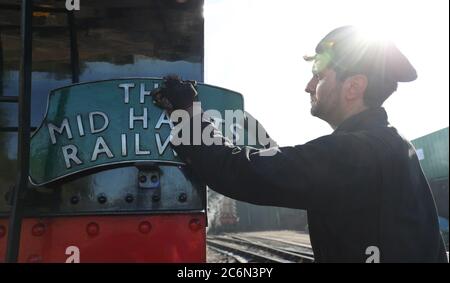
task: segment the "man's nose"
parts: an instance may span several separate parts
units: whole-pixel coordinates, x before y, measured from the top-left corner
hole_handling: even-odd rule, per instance
[[[305,89],[305,93],[306,92],[310,94],[314,94],[316,90],[317,82],[317,80],[314,76],[308,83]]]

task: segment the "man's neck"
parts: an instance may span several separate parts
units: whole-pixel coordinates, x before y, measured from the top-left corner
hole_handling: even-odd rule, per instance
[[[351,117],[364,111],[368,109],[369,108],[364,105],[360,105],[362,106],[350,108],[348,112],[342,113],[339,118],[335,119],[336,122],[329,122],[329,123],[333,130],[335,130],[346,120]]]

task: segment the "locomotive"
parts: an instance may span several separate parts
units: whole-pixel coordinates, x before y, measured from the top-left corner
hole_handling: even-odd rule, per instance
[[[67,10],[64,0],[0,0],[0,226],[0,261],[15,262],[206,262],[206,186],[200,182],[166,145],[171,123],[164,113],[151,104],[149,92],[161,82],[158,78],[173,72],[186,79],[202,82],[204,71],[204,25],[202,0],[128,0],[100,0],[80,1],[80,10]],[[243,105],[241,96],[231,91],[200,84],[199,95],[203,95],[206,104],[212,99],[211,105]]]

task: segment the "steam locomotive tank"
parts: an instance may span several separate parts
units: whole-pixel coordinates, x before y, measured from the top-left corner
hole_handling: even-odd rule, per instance
[[[24,262],[197,262],[205,261],[205,234],[204,191],[200,185],[195,183],[185,168],[181,166],[151,166],[118,168],[75,179],[50,188],[33,189],[27,199],[27,217],[23,222],[19,261]]]

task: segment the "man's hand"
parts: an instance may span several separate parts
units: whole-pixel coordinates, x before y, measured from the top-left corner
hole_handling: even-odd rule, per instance
[[[181,109],[186,110],[192,106],[193,102],[198,100],[197,93],[194,87],[196,86],[196,82],[190,81],[185,81],[181,80],[178,76],[168,76],[164,77],[164,81],[162,86],[152,91],[151,94],[155,104],[159,107],[165,109],[169,114],[175,110]]]

